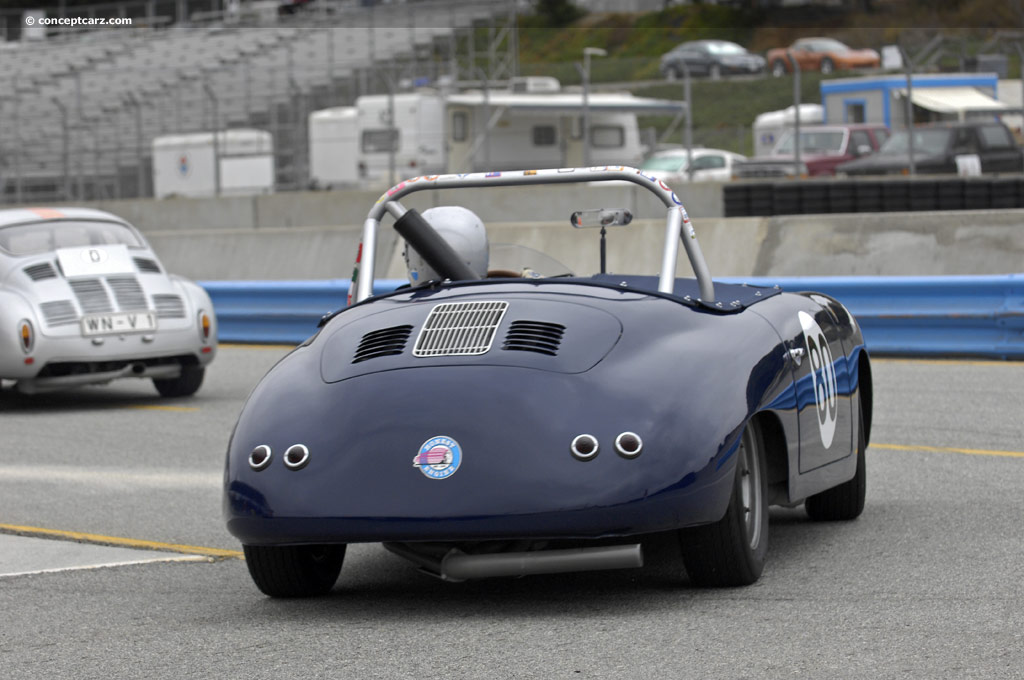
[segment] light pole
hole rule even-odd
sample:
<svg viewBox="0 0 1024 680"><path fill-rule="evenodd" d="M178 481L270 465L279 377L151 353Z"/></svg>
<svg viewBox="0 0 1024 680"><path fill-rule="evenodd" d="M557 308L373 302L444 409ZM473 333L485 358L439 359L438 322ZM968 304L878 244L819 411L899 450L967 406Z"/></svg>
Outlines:
<svg viewBox="0 0 1024 680"><path fill-rule="evenodd" d="M908 137L908 169L910 177L916 175L916 165L914 141L914 128L912 90L913 63L908 54L902 46L898 46L904 66L906 81L906 98L904 104L904 121Z"/></svg>
<svg viewBox="0 0 1024 680"><path fill-rule="evenodd" d="M692 118L691 85L690 74L687 62L684 59L680 61L684 74L684 98L686 105L686 126L684 130L684 140L687 152L687 171L688 181L693 182L693 163Z"/></svg>
<svg viewBox="0 0 1024 680"><path fill-rule="evenodd" d="M802 173L800 169L801 161L801 122L800 109L802 96L801 85L801 68L792 51L787 50L787 56L793 69L794 80L793 85L794 113L794 177L799 179Z"/></svg>
<svg viewBox="0 0 1024 680"><path fill-rule="evenodd" d="M591 146L590 141L589 100L590 60L591 55L603 57L608 55L605 49L594 47L585 47L583 51L584 59L584 63L582 71L583 99L583 165L588 168L591 164L590 153Z"/></svg>

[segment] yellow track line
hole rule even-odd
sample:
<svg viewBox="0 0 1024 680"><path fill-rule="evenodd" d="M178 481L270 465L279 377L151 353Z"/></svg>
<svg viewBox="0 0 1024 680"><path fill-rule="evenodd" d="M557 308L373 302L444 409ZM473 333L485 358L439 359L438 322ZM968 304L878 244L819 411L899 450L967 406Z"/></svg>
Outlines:
<svg viewBox="0 0 1024 680"><path fill-rule="evenodd" d="M26 526L4 524L0 523L0 532L28 536L54 538L101 545L107 545L199 555L214 558L230 558L241 559L243 555L242 551L177 544L101 535L79 532L57 530Z"/></svg>
<svg viewBox="0 0 1024 680"><path fill-rule="evenodd" d="M201 410L197 407L169 406L157 405L124 405L119 408L125 408L141 410L150 410L176 412L196 412Z"/></svg>
<svg viewBox="0 0 1024 680"><path fill-rule="evenodd" d="M891 444L871 443L869 448L874 448L898 451L917 451L943 453L956 453L960 454L1004 457L1019 458L1024 458L1024 452L993 450L960 448L950 447L936 447L917 445L912 446Z"/></svg>
<svg viewBox="0 0 1024 680"><path fill-rule="evenodd" d="M1010 367L1024 367L1024 362L1008 360L960 359L929 359L907 358L880 357L871 359L872 363L899 363L923 365L935 365L948 366L952 365L963 366L987 366Z"/></svg>
<svg viewBox="0 0 1024 680"><path fill-rule="evenodd" d="M295 349L298 343L294 345L282 344L257 344L239 343L220 343L219 348L236 349L250 349L283 350L288 350Z"/></svg>

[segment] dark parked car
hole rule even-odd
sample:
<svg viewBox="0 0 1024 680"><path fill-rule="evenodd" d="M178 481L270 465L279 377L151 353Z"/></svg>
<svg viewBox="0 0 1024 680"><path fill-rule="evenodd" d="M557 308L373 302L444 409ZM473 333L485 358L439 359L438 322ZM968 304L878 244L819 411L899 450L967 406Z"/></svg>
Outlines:
<svg viewBox="0 0 1024 680"><path fill-rule="evenodd" d="M753 74L760 73L764 70L766 63L763 57L751 53L741 46L733 42L718 40L700 40L683 43L661 57L660 71L665 78L671 80L684 77L684 62L693 76L706 76L716 79L726 74Z"/></svg>
<svg viewBox="0 0 1024 680"><path fill-rule="evenodd" d="M843 163L878 151L888 137L890 131L882 124L848 124L844 125L819 125L802 127L800 134L800 164L796 165L795 152L795 135L792 129L785 131L770 156L755 157L734 166L734 176L743 179L763 177L806 176L830 176L836 174L836 167Z"/></svg>
<svg viewBox="0 0 1024 680"><path fill-rule="evenodd" d="M1024 157L1011 132L1004 124L996 121L976 121L964 123L939 124L917 127L913 130L915 171L921 174L970 174L1009 172L1021 172L1024 167ZM907 130L895 131L877 154L839 165L836 172L848 175L903 174L909 173L909 135Z"/></svg>

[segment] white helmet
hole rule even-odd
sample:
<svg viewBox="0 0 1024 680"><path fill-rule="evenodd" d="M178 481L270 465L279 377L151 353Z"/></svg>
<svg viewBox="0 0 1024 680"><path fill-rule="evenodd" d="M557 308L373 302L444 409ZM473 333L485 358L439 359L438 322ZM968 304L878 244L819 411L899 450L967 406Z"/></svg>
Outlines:
<svg viewBox="0 0 1024 680"><path fill-rule="evenodd" d="M466 264L481 278L486 278L488 269L489 248L485 226L478 216L470 210L459 206L440 206L424 210L422 216ZM422 258L418 252L407 244L404 249L404 256L410 281L413 285L442 277Z"/></svg>

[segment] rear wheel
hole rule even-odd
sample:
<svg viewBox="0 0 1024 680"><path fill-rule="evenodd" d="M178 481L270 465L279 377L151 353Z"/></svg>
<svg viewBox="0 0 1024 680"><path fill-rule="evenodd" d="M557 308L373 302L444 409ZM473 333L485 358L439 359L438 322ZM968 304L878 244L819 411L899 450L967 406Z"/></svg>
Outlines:
<svg viewBox="0 0 1024 680"><path fill-rule="evenodd" d="M785 63L781 59L777 59L772 62L771 69L771 74L775 77L780 77L786 74L787 70Z"/></svg>
<svg viewBox="0 0 1024 680"><path fill-rule="evenodd" d="M674 81L678 80L682 76L681 72L679 68L674 66L668 66L665 71L665 79L669 81Z"/></svg>
<svg viewBox="0 0 1024 680"><path fill-rule="evenodd" d="M181 373L177 378L163 379L153 378L153 384L162 397L177 397L190 396L196 392L202 384L205 372L205 367L192 365L190 366L182 366Z"/></svg>
<svg viewBox="0 0 1024 680"><path fill-rule="evenodd" d="M840 485L809 497L805 503L805 508L810 518L819 521L847 521L855 519L864 511L866 492L866 448L863 419L863 414L861 414L858 441L856 472L852 479Z"/></svg>
<svg viewBox="0 0 1024 680"><path fill-rule="evenodd" d="M767 480L763 438L760 428L754 420L745 427L737 454L738 458L732 496L724 517L716 523L680 530L679 536L685 568L693 585L704 587L731 587L749 585L757 581L763 570L768 544L768 521Z"/></svg>
<svg viewBox="0 0 1024 680"><path fill-rule="evenodd" d="M312 597L328 593L337 581L343 562L347 545L263 546L243 546L246 563L251 577L259 589L268 596L282 598Z"/></svg>
<svg viewBox="0 0 1024 680"><path fill-rule="evenodd" d="M820 73L827 75L833 73L835 69L834 62L830 58L826 57L821 60L820 66Z"/></svg>
<svg viewBox="0 0 1024 680"><path fill-rule="evenodd" d="M717 80L721 79L722 74L722 70L720 64L712 64L709 68L709 77L713 80Z"/></svg>

